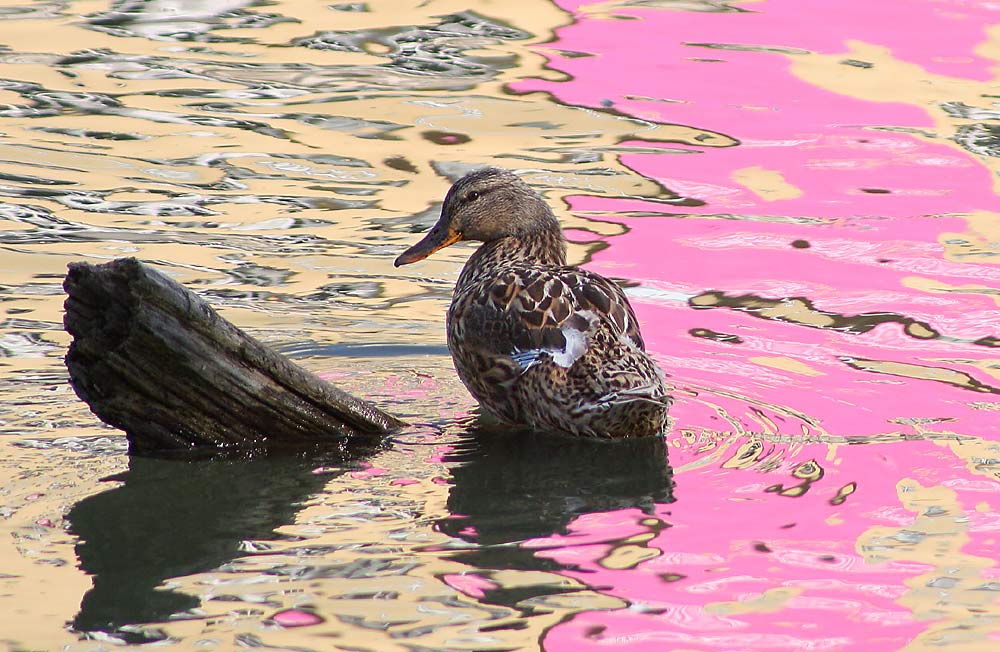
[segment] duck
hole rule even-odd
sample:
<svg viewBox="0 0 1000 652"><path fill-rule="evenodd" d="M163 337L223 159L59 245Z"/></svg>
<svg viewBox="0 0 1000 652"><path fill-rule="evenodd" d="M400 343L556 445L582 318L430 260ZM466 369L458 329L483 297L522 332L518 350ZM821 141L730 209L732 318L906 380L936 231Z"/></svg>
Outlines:
<svg viewBox="0 0 1000 652"><path fill-rule="evenodd" d="M394 259L395 267L415 263L459 241L481 242L460 271L446 319L447 343L459 378L482 407L501 422L538 431L552 431L582 437L616 439L663 435L671 400L663 372L646 350L636 315L622 287L601 275L567 263L567 242L559 222L544 198L516 174L493 166L470 171L452 185L443 202L440 218L422 239Z"/></svg>

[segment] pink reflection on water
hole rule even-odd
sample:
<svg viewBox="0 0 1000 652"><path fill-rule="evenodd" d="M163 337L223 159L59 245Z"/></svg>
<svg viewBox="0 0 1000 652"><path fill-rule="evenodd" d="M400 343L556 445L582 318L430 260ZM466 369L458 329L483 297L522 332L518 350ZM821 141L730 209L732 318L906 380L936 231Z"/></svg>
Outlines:
<svg viewBox="0 0 1000 652"><path fill-rule="evenodd" d="M941 446L928 441L913 441L902 454L896 443L843 447L826 466L824 481L796 499L757 492L740 492L740 482L753 481L744 470L719 474L718 468L704 467L686 472L678 479L678 503L659 506L652 517L634 510L580 517L566 534L528 542L540 555L575 569L564 573L628 601L633 607L624 611L583 613L548 632L544 649L586 651L606 649L662 650L667 643L694 650L820 649L895 650L919 634L928 624L899 603L917 577L934 571L933 564L882 557L877 548L885 542L870 536L872 527L911 527L918 532L921 513L880 507L897 503L898 470L891 467L901 460L908 464L907 472L933 486L965 473L962 462L941 454ZM941 517L974 524L983 491L956 491L962 510ZM641 545L653 554L631 555L638 563L621 567L615 563L625 548ZM858 489L835 509L829 505L837 487L855 481ZM803 455L826 453L824 444L809 444ZM640 534L653 528L658 520L656 537L637 544ZM759 474L764 483L780 481L780 474ZM991 491L993 509L1000 508L1000 499ZM688 451L673 449L681 453L676 461L683 462ZM989 553L967 549L966 554ZM966 531L974 536L975 525Z"/></svg>
<svg viewBox="0 0 1000 652"><path fill-rule="evenodd" d="M691 61L707 51L690 43L781 46L816 52L844 52L848 40L872 41L889 47L896 56L958 76L979 80L989 71L974 50L989 19L1000 20L998 8L984 3L893 2L880 4L771 1L753 5L753 14L627 10L642 20L620 21L584 19L560 32L560 47L601 54L553 62L574 76L572 83L523 82L517 90L546 90L573 104L596 105L608 97L623 111L664 122L717 130L740 139L739 147L700 150L695 156L630 156L625 161L645 175L708 203L678 216L642 200L576 197L573 210L602 213L630 228L591 264L597 271L643 281L635 295L647 340L682 390L739 387L740 400L790 407L809 416L825 432L854 437L906 430L900 419L935 419L949 432L959 423L964 434L981 434L996 428L995 411L981 409L983 403L995 403L997 380L984 369L995 351L975 341L997 336L996 301L989 293L947 292L951 287L1000 282L1000 267L945 259L942 234L967 230L964 218L943 216L997 207L990 171L953 145L928 141L907 133L872 131L871 127L922 128L934 123L921 107L863 101L814 87L788 73L792 55L755 51L709 50L722 64ZM766 299L806 298L812 311L852 319L859 315L896 314L897 318L860 333L809 327L726 308L692 310L686 301L706 292L722 293L726 299L750 294ZM780 199L763 198L738 182L738 171L759 168L776 171L799 192ZM678 423L711 427L696 416L702 407L677 405ZM742 339L742 345L691 337L691 330L707 330ZM661 213L663 217L620 219L619 214L633 210ZM905 29L885 31L883 21L905 16ZM803 15L821 29L788 30ZM779 432L800 432L801 424L795 419L777 424ZM747 431L756 429L737 405L733 415ZM670 98L681 94L683 103L660 103L627 98ZM912 288L928 279L942 287L937 293ZM719 214L737 214L738 220L717 220ZM903 331L913 321L919 337ZM654 57L647 46L658 42Z"/></svg>
<svg viewBox="0 0 1000 652"><path fill-rule="evenodd" d="M893 57L960 84L992 80L996 63L977 52L989 26L1000 22L1000 4L967 0L859 2L779 0L748 4L745 14L615 9L638 20L606 20L575 0L562 1L578 21L559 32L558 48L598 56L554 59L549 64L573 76L569 82L526 81L513 85L516 92L547 91L568 104L596 107L609 100L624 114L723 133L741 141L728 149L687 145L690 155L627 155L623 162L677 193L706 203L686 209L630 198L575 197L572 210L628 225L589 265L598 272L640 281L631 292L649 345L677 387L670 456L677 473L677 503L658 506L653 515L631 510L580 516L565 533L523 544L574 570L563 572L629 602L629 610L581 613L548 631L543 642L546 650L896 650L928 631L934 620L916 613L912 596L936 567L916 550L928 513L948 520L963 556L994 560L1000 508L1000 483L973 470L957 449L925 437L1000 439L995 347L983 344L1000 335L996 294L970 287L1000 284L1000 266L946 256L947 240L969 230L964 214L998 209L991 171L947 139L919 136L939 129L927 107L904 103L889 87L879 103L839 94L796 78L792 66L816 53L851 56L852 42L876 44ZM944 490L934 512L906 506L902 487L912 484ZM779 192L762 192L743 183L760 170L776 173L786 186ZM707 48L697 44L779 47L783 52ZM736 301L749 296L772 301L769 311ZM994 563L981 563L983 582L999 576ZM830 446L841 439L893 442ZM852 61L843 74L864 74Z"/></svg>
<svg viewBox="0 0 1000 652"><path fill-rule="evenodd" d="M474 598L483 598L488 591L496 589L498 585L494 582L478 575L467 573L461 574L447 574L441 578L448 585L464 594Z"/></svg>

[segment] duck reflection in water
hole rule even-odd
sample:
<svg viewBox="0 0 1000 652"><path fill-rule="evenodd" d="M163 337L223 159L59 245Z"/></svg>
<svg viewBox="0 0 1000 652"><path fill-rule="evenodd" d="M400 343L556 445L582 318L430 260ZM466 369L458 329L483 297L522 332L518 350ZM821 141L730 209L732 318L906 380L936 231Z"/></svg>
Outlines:
<svg viewBox="0 0 1000 652"><path fill-rule="evenodd" d="M465 175L452 186L444 201L441 217L424 238L395 259L396 266L414 263L455 242L469 240L483 243L467 261L458 279L447 318L448 343L459 377L488 413L508 423L587 437L622 438L660 435L665 429L670 401L662 372L645 350L638 322L626 295L616 283L597 274L566 264L566 240L558 221L543 198L515 174L495 168L483 168Z"/></svg>
<svg viewBox="0 0 1000 652"><path fill-rule="evenodd" d="M516 542L563 533L573 520L584 514L635 508L650 514L656 505L674 501L673 472L668 463L665 443L662 437L638 438L612 442L570 437L558 434L497 429L493 424L475 424L469 428L469 433L444 460L457 464L451 471L452 486L447 505L452 516L439 522L438 528L447 534L473 541L483 546ZM481 556L485 549L472 553Z"/></svg>

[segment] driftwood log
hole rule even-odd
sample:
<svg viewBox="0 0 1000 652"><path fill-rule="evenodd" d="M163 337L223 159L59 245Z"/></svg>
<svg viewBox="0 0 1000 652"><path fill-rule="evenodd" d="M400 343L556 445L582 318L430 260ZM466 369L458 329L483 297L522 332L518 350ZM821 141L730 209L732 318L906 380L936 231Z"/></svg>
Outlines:
<svg viewBox="0 0 1000 652"><path fill-rule="evenodd" d="M353 437L386 435L406 424L368 402L355 397L318 378L224 320L204 300L166 276L130 257L99 265L72 263L64 283L66 294L64 326L74 338L65 359L74 390L101 420L126 432L131 453L165 452L174 450L251 448L286 443L317 442L335 445Z"/></svg>

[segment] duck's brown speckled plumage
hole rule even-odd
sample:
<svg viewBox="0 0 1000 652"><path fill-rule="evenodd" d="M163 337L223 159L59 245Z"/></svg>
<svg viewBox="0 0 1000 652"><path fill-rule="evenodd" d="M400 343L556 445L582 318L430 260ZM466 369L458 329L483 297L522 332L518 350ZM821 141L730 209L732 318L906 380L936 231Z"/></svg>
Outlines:
<svg viewBox="0 0 1000 652"><path fill-rule="evenodd" d="M446 197L441 219L428 236L397 259L397 264L411 263L460 238L485 241L468 260L457 282L447 321L448 342L460 379L487 410L502 420L539 429L552 429L578 435L615 438L661 434L670 402L661 372L646 352L634 313L621 287L598 274L566 265L566 243L557 221L541 197L511 172L488 168L468 174L456 183Z"/></svg>

